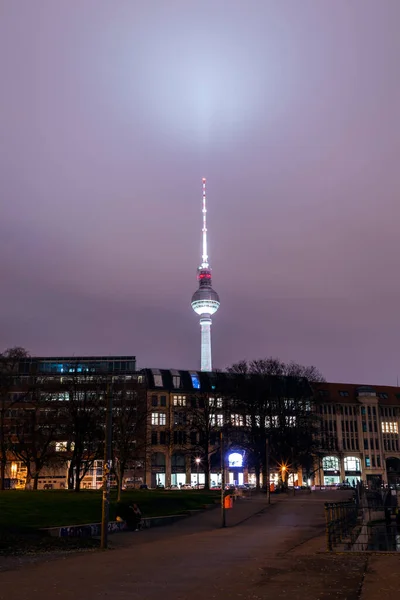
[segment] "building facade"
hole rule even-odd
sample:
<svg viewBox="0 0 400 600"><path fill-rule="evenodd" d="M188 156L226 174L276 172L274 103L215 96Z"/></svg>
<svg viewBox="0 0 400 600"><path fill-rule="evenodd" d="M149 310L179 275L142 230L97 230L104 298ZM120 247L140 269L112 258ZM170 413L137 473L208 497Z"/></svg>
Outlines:
<svg viewBox="0 0 400 600"><path fill-rule="evenodd" d="M315 481L319 485L334 485L346 481L352 484L360 480L369 483L375 482L377 485L400 482L400 439L399 435L400 419L400 388L385 386L366 386L350 384L323 383L315 386L317 410L321 418L321 452Z"/></svg>
<svg viewBox="0 0 400 600"><path fill-rule="evenodd" d="M1 408L6 423L15 428L27 409L25 394L29 381L35 379L45 383L46 401L40 408L44 415L53 414L62 419L66 408L73 398L71 394L91 390L98 378L104 376L116 389L135 390L139 383L143 390L140 401L143 405L144 425L135 443L137 451L127 465L123 480L124 487L138 487L144 484L150 487L204 486L207 477L211 486L220 486L223 467L226 482L239 485L256 483L256 474L248 459L248 450L239 440L249 426L247 411L235 411L225 391L228 375L213 372L149 369L137 370L134 356L88 357L29 358L20 361L14 370L15 384L6 393L3 385ZM318 420L318 451L313 455L314 465L311 474L292 468L288 483L328 486L346 482L353 484L361 480L372 485L400 483L400 388L380 386L363 386L351 384L320 383L312 385L312 413ZM72 454L71 440L67 428L60 426L60 432L53 442L55 462L41 469L38 488L58 489L67 488ZM7 453L6 477L14 487L25 487L27 466L14 455ZM103 462L100 456L91 462L82 479L82 488L97 489L102 485ZM222 456L220 450L220 434L228 427L230 440ZM279 465L271 463L270 482L277 483L280 476ZM71 381L80 386L77 392L72 392ZM102 403L104 399L101 391L94 399ZM100 412L100 436L104 414ZM117 418L119 408L117 403L114 407Z"/></svg>

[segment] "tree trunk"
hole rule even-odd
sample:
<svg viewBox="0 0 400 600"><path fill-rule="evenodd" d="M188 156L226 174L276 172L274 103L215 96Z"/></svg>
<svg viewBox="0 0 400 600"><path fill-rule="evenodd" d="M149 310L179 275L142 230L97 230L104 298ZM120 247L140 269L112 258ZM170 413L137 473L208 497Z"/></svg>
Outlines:
<svg viewBox="0 0 400 600"><path fill-rule="evenodd" d="M4 491L5 489L5 477L6 463L7 461L2 457L0 465L0 491Z"/></svg>
<svg viewBox="0 0 400 600"><path fill-rule="evenodd" d="M25 490L31 490L32 488L31 481L32 483L32 476L30 472L30 470L28 467L25 483Z"/></svg>
<svg viewBox="0 0 400 600"><path fill-rule="evenodd" d="M122 488L123 478L125 470L126 469L125 462L118 462L118 465L116 470L117 476L117 490L118 488L117 495L117 502L121 502Z"/></svg>
<svg viewBox="0 0 400 600"><path fill-rule="evenodd" d="M257 464L255 466L256 485L256 490L259 491L260 491L260 466L261 465Z"/></svg>
<svg viewBox="0 0 400 600"><path fill-rule="evenodd" d="M75 470L75 484L74 491L78 493L80 491L81 487L81 461L76 461Z"/></svg>
<svg viewBox="0 0 400 600"><path fill-rule="evenodd" d="M38 488L38 486L39 472L36 472L33 478L33 490L37 490Z"/></svg>
<svg viewBox="0 0 400 600"><path fill-rule="evenodd" d="M206 455L204 462L204 471L205 479L204 490L209 491L210 489L210 470L211 472L210 463L210 457Z"/></svg>
<svg viewBox="0 0 400 600"><path fill-rule="evenodd" d="M68 490L73 490L75 486L74 485L74 468L73 461L71 461L68 470Z"/></svg>

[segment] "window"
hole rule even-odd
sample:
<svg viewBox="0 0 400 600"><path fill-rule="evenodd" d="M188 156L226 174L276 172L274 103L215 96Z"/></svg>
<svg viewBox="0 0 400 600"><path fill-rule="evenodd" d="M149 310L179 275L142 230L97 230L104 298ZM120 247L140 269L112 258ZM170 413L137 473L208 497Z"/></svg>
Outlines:
<svg viewBox="0 0 400 600"><path fill-rule="evenodd" d="M388 394L386 393L380 392L376 394L378 395L377 396L382 399L388 399Z"/></svg>
<svg viewBox="0 0 400 600"><path fill-rule="evenodd" d="M364 439L364 449L368 449L368 439Z"/></svg>
<svg viewBox="0 0 400 600"><path fill-rule="evenodd" d="M223 414L219 414L215 415L211 415L210 419L211 425L212 426L222 427L223 425Z"/></svg>
<svg viewBox="0 0 400 600"><path fill-rule="evenodd" d="M160 406L162 407L166 407L167 403L167 397L165 395L161 395L163 396L160 396Z"/></svg>
<svg viewBox="0 0 400 600"><path fill-rule="evenodd" d="M179 371L175 370L171 370L172 380L173 386L175 389L179 389L181 386L181 379Z"/></svg>
<svg viewBox="0 0 400 600"><path fill-rule="evenodd" d="M385 433L391 433L398 434L398 423L396 422L382 422L382 432Z"/></svg>
<svg viewBox="0 0 400 600"><path fill-rule="evenodd" d="M245 425L244 424L244 419L243 415L237 414L231 414L231 424L236 427Z"/></svg>
<svg viewBox="0 0 400 600"><path fill-rule="evenodd" d="M361 415L365 416L366 414L366 410L364 405L362 408L361 406Z"/></svg>
<svg viewBox="0 0 400 600"><path fill-rule="evenodd" d="M345 471L361 472L361 466L360 459L356 457L345 457L344 461L344 465Z"/></svg>
<svg viewBox="0 0 400 600"><path fill-rule="evenodd" d="M151 404L153 407L157 407L158 405L158 397L156 395L152 395L151 398Z"/></svg>
<svg viewBox="0 0 400 600"><path fill-rule="evenodd" d="M158 433L153 431L151 435L151 444L153 445L157 445L158 443Z"/></svg>
<svg viewBox="0 0 400 600"><path fill-rule="evenodd" d="M367 432L367 425L365 421L363 421L362 426L362 428L363 432Z"/></svg>
<svg viewBox="0 0 400 600"><path fill-rule="evenodd" d="M323 397L329 396L329 394L328 390L319 390L319 395Z"/></svg>
<svg viewBox="0 0 400 600"><path fill-rule="evenodd" d="M375 457L373 454L372 459L372 467L375 467L376 465L375 461Z"/></svg>
<svg viewBox="0 0 400 600"><path fill-rule="evenodd" d="M339 393L340 396L343 397L347 397L349 396L349 392L348 391L340 390Z"/></svg>
<svg viewBox="0 0 400 600"><path fill-rule="evenodd" d="M66 442L56 442L55 447L56 452L64 452L68 450L68 442L64 441Z"/></svg>
<svg viewBox="0 0 400 600"><path fill-rule="evenodd" d="M200 381L199 376L197 372L189 372L191 377L193 389L200 389Z"/></svg>
<svg viewBox="0 0 400 600"><path fill-rule="evenodd" d="M160 452L156 452L154 453L153 453L151 458L152 460L152 466L157 467L165 467L166 462L165 455L164 453Z"/></svg>
<svg viewBox="0 0 400 600"><path fill-rule="evenodd" d="M160 370L156 369L153 369L152 371L154 382L154 386L157 387L163 387L163 382Z"/></svg>
<svg viewBox="0 0 400 600"><path fill-rule="evenodd" d="M265 419L265 426L268 428L278 427L279 425L279 417L276 415L269 417L268 415ZM257 426L259 426L259 417L257 417Z"/></svg>
<svg viewBox="0 0 400 600"><path fill-rule="evenodd" d="M159 434L160 441L160 445L165 445L167 443L166 440L166 433L165 431L161 431Z"/></svg>
<svg viewBox="0 0 400 600"><path fill-rule="evenodd" d="M181 426L185 425L186 423L186 413L180 412L175 412L174 415L174 425Z"/></svg>
<svg viewBox="0 0 400 600"><path fill-rule="evenodd" d="M151 417L151 424L154 425L166 425L166 414L164 413L152 412Z"/></svg>
<svg viewBox="0 0 400 600"><path fill-rule="evenodd" d="M286 425L289 427L295 427L296 425L296 416L287 416L286 419Z"/></svg>
<svg viewBox="0 0 400 600"><path fill-rule="evenodd" d="M339 470L339 460L337 457L331 456L327 456L329 457L324 457L322 462L324 471L337 470Z"/></svg>
<svg viewBox="0 0 400 600"><path fill-rule="evenodd" d="M173 435L174 443L175 444L181 445L185 445L186 443L186 432L182 431L174 431Z"/></svg>
<svg viewBox="0 0 400 600"><path fill-rule="evenodd" d="M222 408L222 398L216 398L210 397L209 400L209 406L212 407Z"/></svg>
<svg viewBox="0 0 400 600"><path fill-rule="evenodd" d="M173 405L176 406L186 406L186 396L178 396L174 395L173 398Z"/></svg>
<svg viewBox="0 0 400 600"><path fill-rule="evenodd" d="M365 462L366 468L370 468L371 464L370 457L368 456L365 457Z"/></svg>
<svg viewBox="0 0 400 600"><path fill-rule="evenodd" d="M197 433L196 431L192 431L191 433L190 431L190 442L192 445L196 445L197 443Z"/></svg>
<svg viewBox="0 0 400 600"><path fill-rule="evenodd" d="M380 455L377 455L377 466L380 467L381 467L381 462Z"/></svg>

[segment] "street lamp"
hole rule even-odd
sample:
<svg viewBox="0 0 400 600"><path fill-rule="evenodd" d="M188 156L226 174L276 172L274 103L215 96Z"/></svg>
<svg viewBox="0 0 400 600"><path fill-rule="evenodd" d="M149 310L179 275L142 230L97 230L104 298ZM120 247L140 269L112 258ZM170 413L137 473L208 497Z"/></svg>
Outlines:
<svg viewBox="0 0 400 600"><path fill-rule="evenodd" d="M197 468L197 488L199 491L199 467L201 460L201 458L197 457L196 456L195 460Z"/></svg>

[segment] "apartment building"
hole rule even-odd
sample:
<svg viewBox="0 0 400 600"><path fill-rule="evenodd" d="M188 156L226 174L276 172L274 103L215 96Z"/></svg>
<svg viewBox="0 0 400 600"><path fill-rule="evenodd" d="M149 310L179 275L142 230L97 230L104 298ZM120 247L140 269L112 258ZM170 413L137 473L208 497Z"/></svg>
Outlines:
<svg viewBox="0 0 400 600"><path fill-rule="evenodd" d="M350 384L323 383L314 386L317 411L321 418L321 433L322 443L321 454L318 458L319 465L316 474L316 483L322 485L332 485L345 481L352 484L360 480L378 485L390 483L400 483L400 439L399 435L400 419L400 388L384 386L370 386Z"/></svg>

